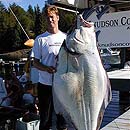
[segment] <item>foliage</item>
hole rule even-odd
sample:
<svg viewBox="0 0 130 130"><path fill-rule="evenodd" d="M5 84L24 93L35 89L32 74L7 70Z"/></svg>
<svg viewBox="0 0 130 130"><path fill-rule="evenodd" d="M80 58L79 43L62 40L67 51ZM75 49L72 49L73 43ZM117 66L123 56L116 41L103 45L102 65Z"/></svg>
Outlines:
<svg viewBox="0 0 130 130"><path fill-rule="evenodd" d="M58 11L60 12L60 17L59 26L60 30L64 31L62 32L67 32L70 28L70 26L74 23L75 17L75 13L69 12L62 10Z"/></svg>
<svg viewBox="0 0 130 130"><path fill-rule="evenodd" d="M30 39L31 38L35 39L36 36L40 34L46 30L46 23L47 25L44 15L44 9L43 7L42 12L37 4L34 8L34 10L31 5L28 6L28 10L26 11L22 8L14 3L7 8L3 5L1 1L0 2L0 42L1 40L0 49L0 53L8 52L13 51L20 49L22 49L29 48L24 45L24 43L27 39L28 40L27 34L28 35ZM69 29L75 17L75 14L61 10L60 10L60 17L59 26L60 30L64 31L65 32ZM19 20L20 24L18 23ZM13 13L11 11L12 9ZM14 12L15 16L13 14ZM15 17L16 15L16 19ZM21 23L21 27L20 25ZM26 35L25 33L26 31ZM18 21L17 20L18 18Z"/></svg>

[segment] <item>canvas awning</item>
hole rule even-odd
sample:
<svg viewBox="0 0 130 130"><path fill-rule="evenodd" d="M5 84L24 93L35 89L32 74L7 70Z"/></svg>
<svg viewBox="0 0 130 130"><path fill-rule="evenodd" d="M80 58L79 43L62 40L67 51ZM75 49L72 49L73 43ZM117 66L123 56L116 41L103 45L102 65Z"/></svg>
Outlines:
<svg viewBox="0 0 130 130"><path fill-rule="evenodd" d="M54 4L57 5L61 7L73 7L71 8L76 7L80 9L87 8L88 8L88 0L48 0L49 5L50 4Z"/></svg>
<svg viewBox="0 0 130 130"><path fill-rule="evenodd" d="M97 4L107 4L111 5L116 6L116 5L120 7L127 7L125 6L129 7L128 6L130 7L130 0L48 0L47 2L50 4L54 4L60 7L71 8L71 9L75 9L75 7L79 9L89 8L91 6Z"/></svg>

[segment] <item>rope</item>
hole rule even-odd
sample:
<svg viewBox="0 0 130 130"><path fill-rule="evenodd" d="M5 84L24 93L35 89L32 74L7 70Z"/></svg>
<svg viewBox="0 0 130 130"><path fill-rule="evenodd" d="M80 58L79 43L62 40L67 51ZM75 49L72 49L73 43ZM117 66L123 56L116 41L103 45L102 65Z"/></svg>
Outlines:
<svg viewBox="0 0 130 130"><path fill-rule="evenodd" d="M118 128L118 130L121 130L118 126L118 125L115 120L114 122L116 126L116 128Z"/></svg>

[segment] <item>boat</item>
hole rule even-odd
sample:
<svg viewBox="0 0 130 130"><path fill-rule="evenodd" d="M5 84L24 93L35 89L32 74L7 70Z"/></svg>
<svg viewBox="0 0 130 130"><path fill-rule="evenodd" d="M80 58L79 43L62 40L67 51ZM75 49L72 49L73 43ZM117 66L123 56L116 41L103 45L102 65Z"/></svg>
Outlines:
<svg viewBox="0 0 130 130"><path fill-rule="evenodd" d="M17 61L23 58L28 58L29 54L31 50L30 48L28 49L23 49L11 52L5 53L0 54L0 59L4 60L5 61L12 61L10 60L16 61L17 59Z"/></svg>
<svg viewBox="0 0 130 130"><path fill-rule="evenodd" d="M112 50L111 48L104 48L106 49L101 49L100 52L101 58L103 62L104 65L108 64L106 65L110 64L108 65L113 64L120 64L120 51L116 50Z"/></svg>

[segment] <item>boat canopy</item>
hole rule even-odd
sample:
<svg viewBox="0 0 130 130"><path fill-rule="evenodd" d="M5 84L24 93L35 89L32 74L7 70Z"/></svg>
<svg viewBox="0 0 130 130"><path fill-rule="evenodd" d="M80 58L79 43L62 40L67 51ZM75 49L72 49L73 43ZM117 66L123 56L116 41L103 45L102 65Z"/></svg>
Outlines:
<svg viewBox="0 0 130 130"><path fill-rule="evenodd" d="M88 8L88 0L48 0L49 5L50 4L53 4L63 6L71 7L75 7L81 9Z"/></svg>

